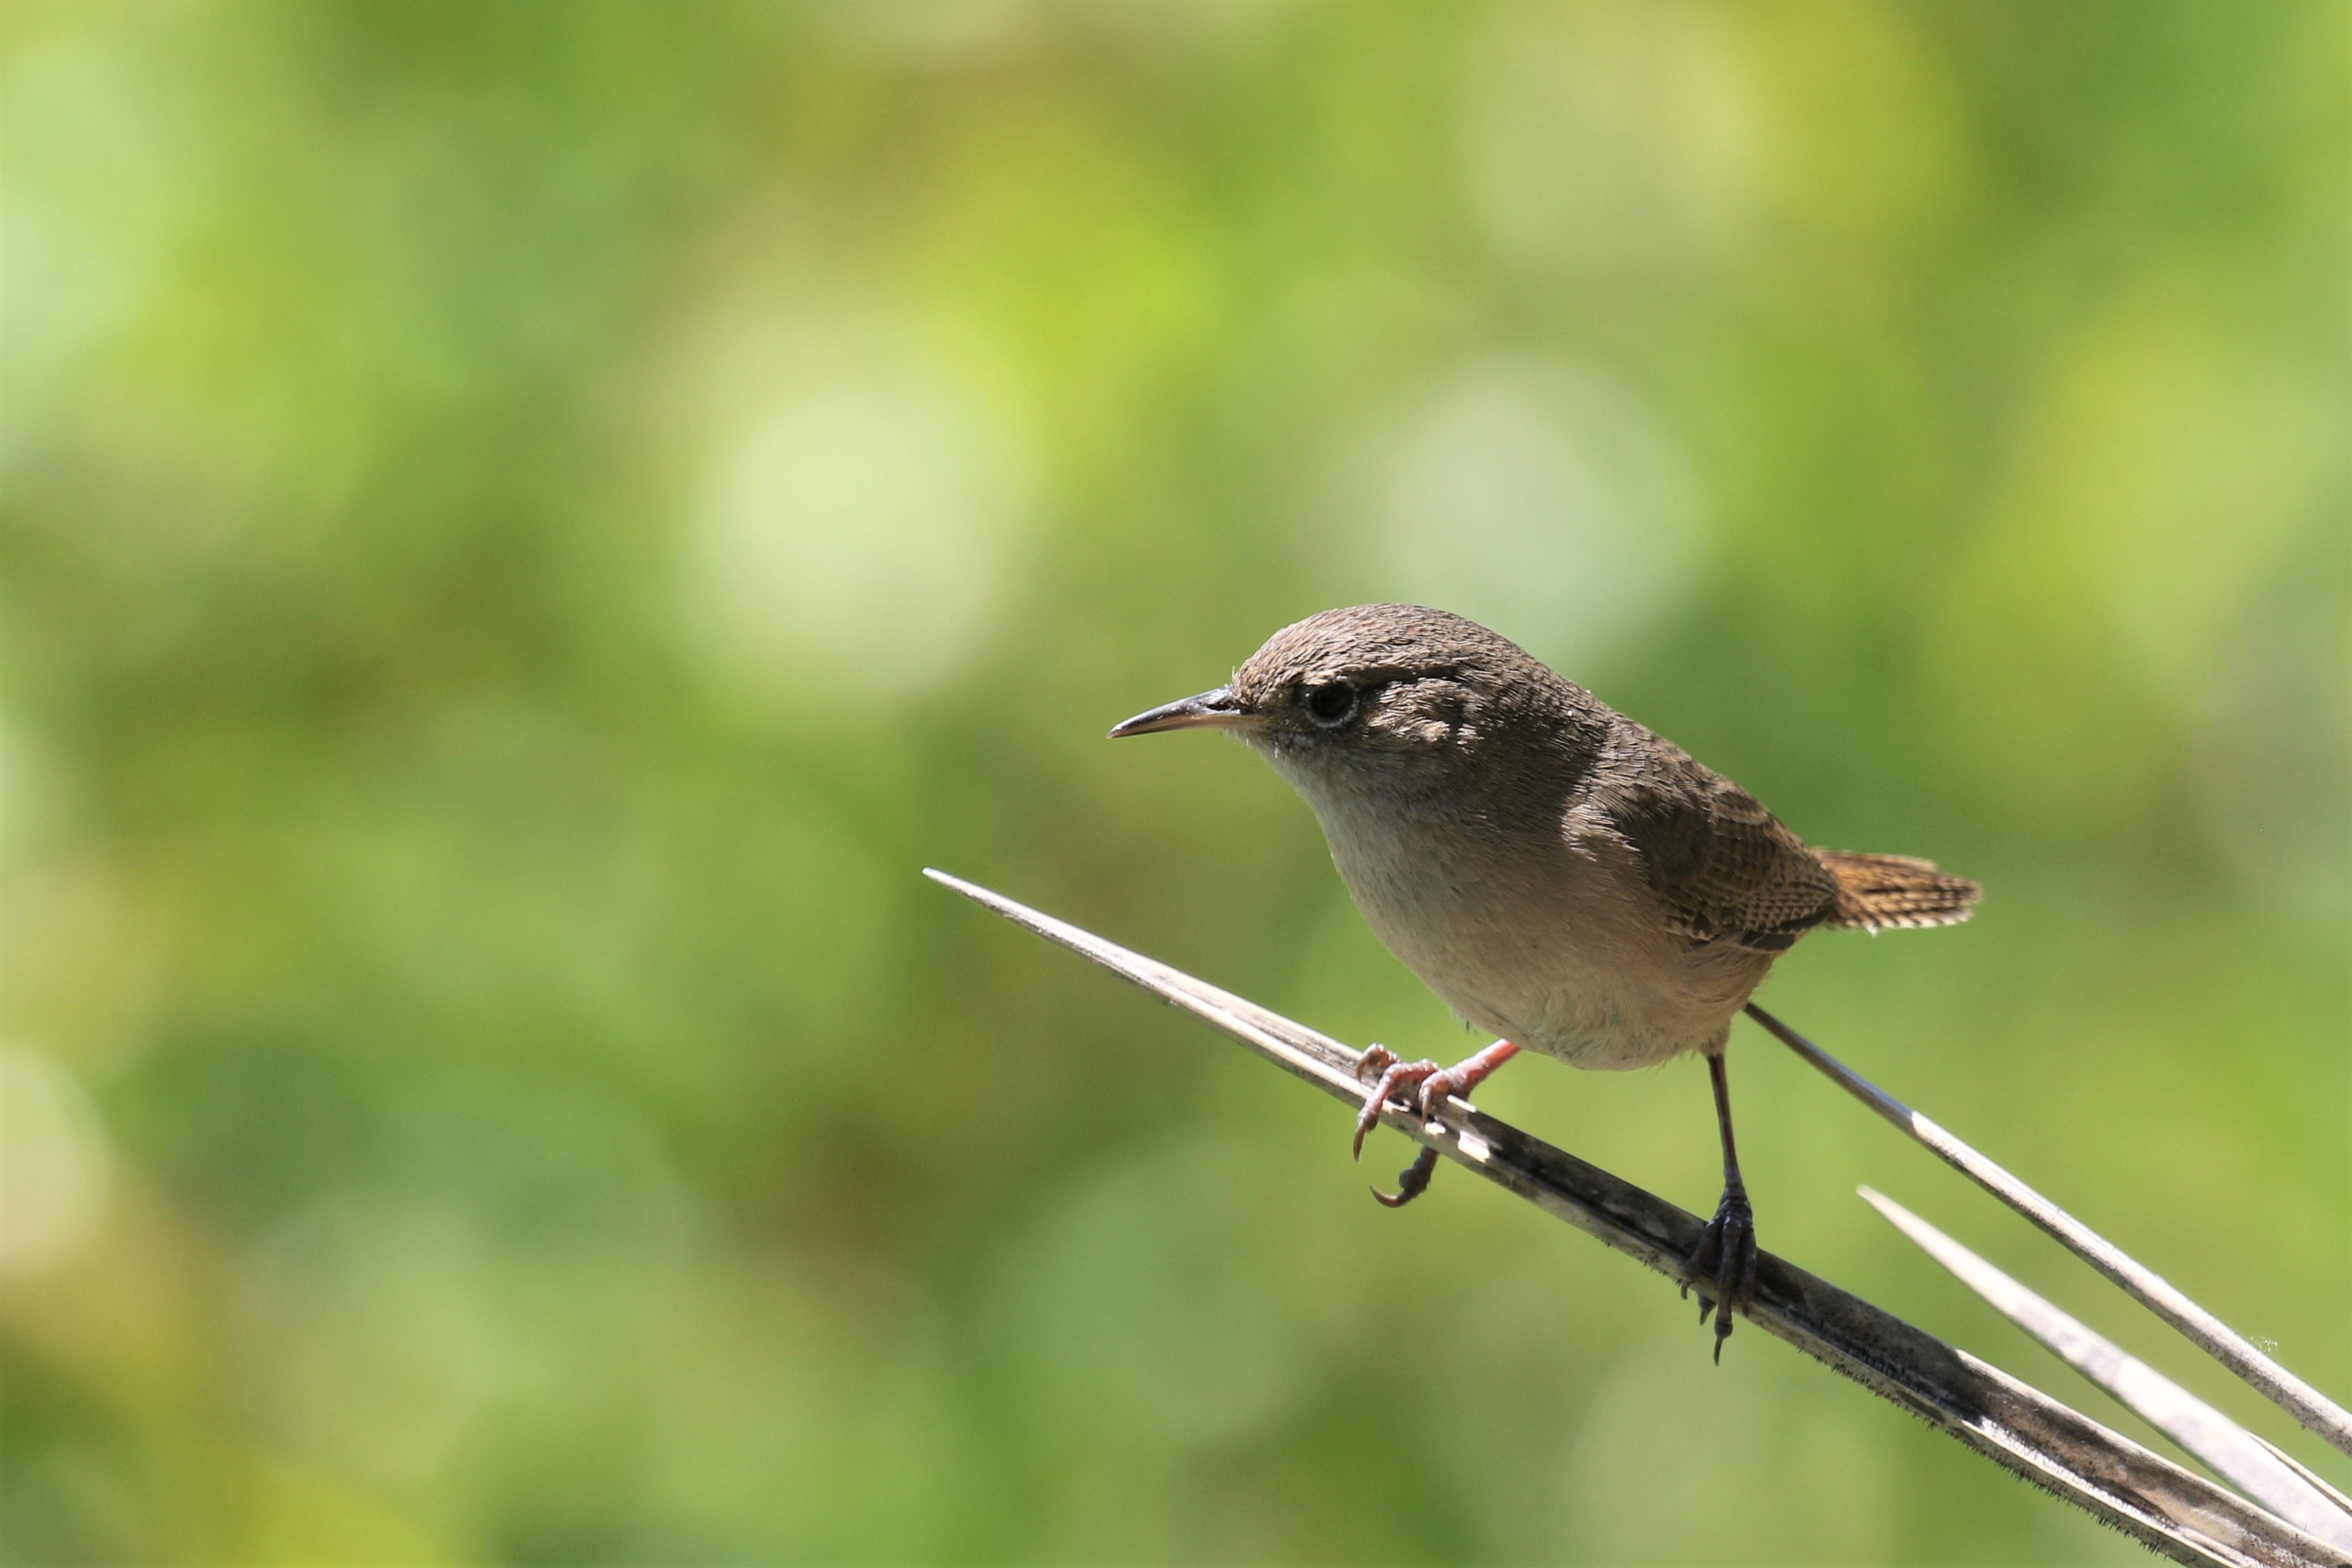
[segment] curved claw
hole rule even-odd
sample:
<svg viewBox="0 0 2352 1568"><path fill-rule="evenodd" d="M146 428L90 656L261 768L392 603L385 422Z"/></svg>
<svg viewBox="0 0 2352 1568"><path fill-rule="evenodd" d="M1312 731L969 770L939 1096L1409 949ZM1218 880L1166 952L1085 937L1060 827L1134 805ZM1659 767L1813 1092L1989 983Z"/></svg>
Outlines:
<svg viewBox="0 0 2352 1568"><path fill-rule="evenodd" d="M1402 1060L1383 1046L1376 1042L1368 1044L1360 1055L1354 1071L1359 1080L1374 1079L1384 1085L1387 1081L1385 1074ZM1375 1124L1384 1096L1376 1094L1369 1097L1358 1119L1354 1141L1354 1156L1360 1161L1362 1144L1371 1126Z"/></svg>
<svg viewBox="0 0 2352 1568"><path fill-rule="evenodd" d="M1394 1194L1384 1193L1376 1187L1370 1189L1373 1197L1385 1207L1394 1208L1402 1207L1427 1190L1437 1164L1438 1155L1435 1149L1423 1145L1417 1154L1413 1164L1400 1173L1400 1190Z"/></svg>

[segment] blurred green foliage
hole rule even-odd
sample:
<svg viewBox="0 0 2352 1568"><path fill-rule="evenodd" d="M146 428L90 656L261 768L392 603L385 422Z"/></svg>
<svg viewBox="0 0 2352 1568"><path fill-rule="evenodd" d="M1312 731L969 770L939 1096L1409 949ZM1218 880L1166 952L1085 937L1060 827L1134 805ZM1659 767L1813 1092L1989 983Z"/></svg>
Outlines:
<svg viewBox="0 0 2352 1568"><path fill-rule="evenodd" d="M16 3L5 16L5 1054L0 1054L0 1547L11 1563L2124 1561L2134 1550L1755 1333L1713 1369L1686 1303L1619 1259L1457 1175L1402 1216L1371 1206L1333 1106L917 878L925 862L976 877L1346 1036L1443 1056L1463 1035L1360 928L1303 807L1246 754L1201 736L1104 745L1117 717L1214 683L1277 624L1337 601L1412 598L1483 617L1750 787L1815 842L1935 855L1990 888L1965 929L1807 941L1769 992L1785 1016L2041 1185L2325 1386L2352 1391L2352 1076L2347 1070L2347 24L2337 2L1475 4L1269 0L846 0L813 4ZM1853 1186L1883 1186L2289 1445L2300 1440L2049 1247L1752 1035L1734 1065L1765 1243L2136 1431L1870 1218ZM1586 1075L1530 1061L1481 1100L1689 1206L1716 1190L1704 1074Z"/></svg>

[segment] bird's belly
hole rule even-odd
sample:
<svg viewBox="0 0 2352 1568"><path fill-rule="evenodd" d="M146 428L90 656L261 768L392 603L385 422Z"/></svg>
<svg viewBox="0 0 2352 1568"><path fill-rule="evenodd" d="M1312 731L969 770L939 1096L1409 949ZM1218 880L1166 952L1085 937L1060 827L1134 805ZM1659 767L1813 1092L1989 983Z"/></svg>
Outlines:
<svg viewBox="0 0 2352 1568"><path fill-rule="evenodd" d="M1754 979L1727 995L1728 988L1692 984L1694 977L1657 963L1627 964L1621 956L1570 940L1521 945L1483 931L1465 942L1409 954L1403 939L1383 938L1464 1019L1521 1045L1589 1070L1621 1071L1650 1066L1688 1051L1708 1049L1721 1040ZM1524 962L1494 962L1492 956L1515 947Z"/></svg>
<svg viewBox="0 0 2352 1568"><path fill-rule="evenodd" d="M1621 880L1570 853L1528 875L1478 869L1441 852L1403 857L1349 854L1333 836L1334 859L1356 902L1379 938L1465 1020L1514 1042L1590 1070L1627 1070L1653 1065L1683 1052L1718 1048L1734 1016L1769 967L1769 956L1719 943L1699 947L1612 888Z"/></svg>

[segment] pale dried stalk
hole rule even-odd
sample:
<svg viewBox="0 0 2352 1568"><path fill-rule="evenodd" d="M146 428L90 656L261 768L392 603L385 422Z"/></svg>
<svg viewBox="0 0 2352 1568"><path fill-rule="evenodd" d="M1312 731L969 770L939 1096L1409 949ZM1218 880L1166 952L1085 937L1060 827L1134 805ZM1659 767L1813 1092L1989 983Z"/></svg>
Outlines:
<svg viewBox="0 0 2352 1568"><path fill-rule="evenodd" d="M2352 1454L2352 1415L2279 1364L2163 1279L1943 1127L1894 1098L1769 1013L1752 1004L1746 1009L1753 1019L1834 1082L2055 1239L2316 1435L2346 1453Z"/></svg>
<svg viewBox="0 0 2352 1568"><path fill-rule="evenodd" d="M1996 1310L2242 1491L2290 1522L2342 1551L2352 1552L2352 1509L2250 1431L2058 1308L1901 1205L1864 1186L1860 1195L1900 1230Z"/></svg>

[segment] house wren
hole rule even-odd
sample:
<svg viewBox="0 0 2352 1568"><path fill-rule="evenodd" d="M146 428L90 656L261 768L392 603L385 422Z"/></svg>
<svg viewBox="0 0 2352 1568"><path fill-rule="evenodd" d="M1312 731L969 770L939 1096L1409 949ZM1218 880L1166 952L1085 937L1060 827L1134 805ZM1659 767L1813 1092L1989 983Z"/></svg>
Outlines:
<svg viewBox="0 0 2352 1568"><path fill-rule="evenodd" d="M1918 859L1811 849L1737 785L1556 674L1507 639L1461 616L1415 606L1389 604L1330 610L1278 631L1221 687L1137 715L1109 731L1116 737L1184 727L1223 728L1261 753L1316 811L1339 873L1374 933L1466 1022L1501 1038L1451 1069L1370 1048L1362 1071L1380 1073L1356 1126L1356 1151L1391 1096L1412 1093L1425 1118L1527 1048L1587 1069L1628 1071L1695 1051L1707 1058L1724 1157L1723 1196L1683 1279L1714 1283L1717 1351L1752 1297L1757 1253L1752 1213L1737 1161L1724 1061L1730 1024L1779 956L1816 925L1875 929L1965 921L1980 888ZM1386 1203L1401 1205L1425 1189L1435 1158L1425 1148Z"/></svg>

